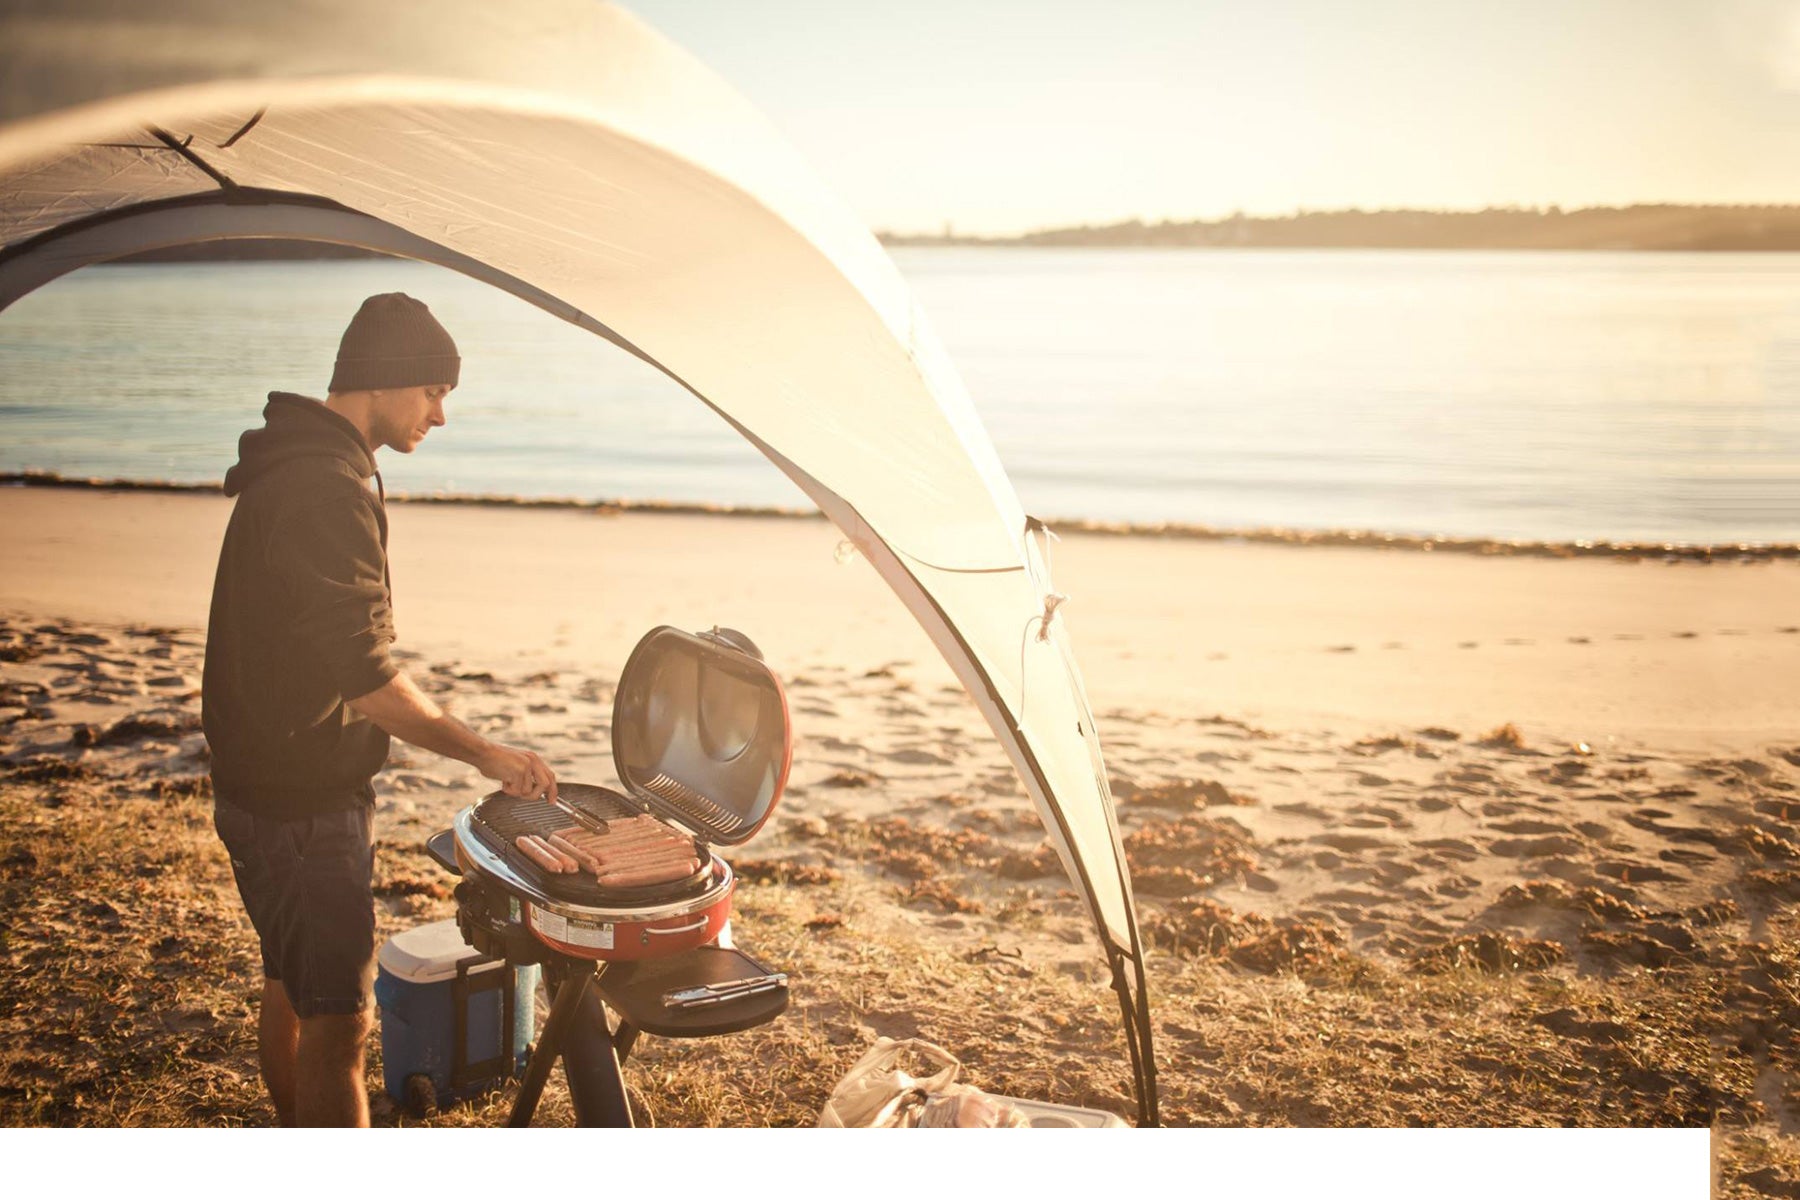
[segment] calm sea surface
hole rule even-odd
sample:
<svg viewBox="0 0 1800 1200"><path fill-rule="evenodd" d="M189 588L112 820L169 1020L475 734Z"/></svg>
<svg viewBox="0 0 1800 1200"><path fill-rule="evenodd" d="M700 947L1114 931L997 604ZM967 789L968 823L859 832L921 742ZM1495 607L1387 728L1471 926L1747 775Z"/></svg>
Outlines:
<svg viewBox="0 0 1800 1200"><path fill-rule="evenodd" d="M1028 511L1047 517L1550 539L1800 542L1800 255L917 249L894 255L962 372ZM366 294L401 289L427 300L460 342L465 368L448 427L410 458L383 455L389 489L806 506L804 496L686 392L623 353L512 298L442 269L401 261L90 267L0 312L0 469L200 482L219 479L272 388L322 395L343 325Z"/></svg>

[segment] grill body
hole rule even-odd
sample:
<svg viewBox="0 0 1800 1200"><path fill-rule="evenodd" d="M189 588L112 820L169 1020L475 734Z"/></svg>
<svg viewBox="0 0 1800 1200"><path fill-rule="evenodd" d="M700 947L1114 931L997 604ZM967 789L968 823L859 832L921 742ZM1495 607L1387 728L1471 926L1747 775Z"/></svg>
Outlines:
<svg viewBox="0 0 1800 1200"><path fill-rule="evenodd" d="M453 828L455 862L476 889L469 899L481 912L464 914L464 932L473 945L487 939L516 961L523 933L560 954L582 959L627 961L675 955L717 940L728 923L736 877L712 848L746 842L769 818L785 786L792 758L791 727L784 689L749 638L728 629L692 634L664 626L647 633L626 661L615 697L612 728L613 756L623 791L559 781L557 802L492 793L457 816ZM699 866L687 879L637 888L605 887L590 875L547 872L516 848L521 834L542 835L576 824L598 829L604 822L646 814L695 836Z"/></svg>
<svg viewBox="0 0 1800 1200"><path fill-rule="evenodd" d="M480 804L459 814L453 824L456 860L465 877L481 886L487 919L498 927L517 926L551 949L571 957L605 961L627 961L676 954L717 940L729 919L735 877L726 861L713 854L690 880L638 889L604 889L573 876L549 876L527 861L522 867L492 847L475 826Z"/></svg>

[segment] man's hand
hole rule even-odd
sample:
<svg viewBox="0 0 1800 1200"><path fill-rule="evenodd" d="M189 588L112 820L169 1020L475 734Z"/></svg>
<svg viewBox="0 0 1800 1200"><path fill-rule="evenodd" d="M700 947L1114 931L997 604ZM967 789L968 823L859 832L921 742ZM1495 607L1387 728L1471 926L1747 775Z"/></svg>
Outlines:
<svg viewBox="0 0 1800 1200"><path fill-rule="evenodd" d="M557 797L556 774L533 752L505 746L477 734L426 696L404 672L400 672L379 689L349 701L349 707L393 736L417 746L473 765L485 776L500 783L502 791L515 796L547 795L553 800Z"/></svg>
<svg viewBox="0 0 1800 1200"><path fill-rule="evenodd" d="M490 750L487 756L474 764L483 775L500 783L502 791L511 796L530 797L543 794L553 801L557 798L556 774L536 753L490 742Z"/></svg>

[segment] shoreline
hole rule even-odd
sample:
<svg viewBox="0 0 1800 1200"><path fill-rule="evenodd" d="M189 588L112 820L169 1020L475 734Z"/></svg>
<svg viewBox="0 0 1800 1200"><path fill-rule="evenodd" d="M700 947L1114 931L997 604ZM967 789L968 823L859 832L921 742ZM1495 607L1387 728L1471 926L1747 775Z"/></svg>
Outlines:
<svg viewBox="0 0 1800 1200"><path fill-rule="evenodd" d="M1219 713L1269 729L1335 730L1348 739L1446 727L1472 736L1513 722L1537 746L1626 744L1743 755L1790 738L1800 719L1790 681L1800 669L1800 625L1792 611L1795 563L1764 563L1762 569L1670 569L1668 563L1411 553L1345 545L1325 554L1286 546L1064 533L1054 563L1094 712L1106 722L1189 724ZM738 627L796 675L851 670L857 678L908 664L922 692L961 688L926 634L865 561L841 555L841 534L823 519L624 512L446 504L395 504L391 555L403 646L482 667L616 671L641 633L657 625ZM1 614L203 629L220 542L232 505L218 493L0 487Z"/></svg>
<svg viewBox="0 0 1800 1200"><path fill-rule="evenodd" d="M1177 522L1138 522L1045 518L1045 524L1058 534L1077 533L1103 537L1162 538L1231 544L1348 547L1476 556L1568 559L1595 558L1631 562L1646 561L1749 564L1800 560L1800 542L1698 544L1600 539L1559 541L1405 534L1346 529L1309 530L1282 527L1224 528ZM562 497L528 497L482 493L415 494L395 492L385 496L389 503L590 512L597 515L627 514L771 518L816 521L825 519L817 510L719 503ZM71 476L45 471L0 471L0 487L213 495L222 495L222 484Z"/></svg>

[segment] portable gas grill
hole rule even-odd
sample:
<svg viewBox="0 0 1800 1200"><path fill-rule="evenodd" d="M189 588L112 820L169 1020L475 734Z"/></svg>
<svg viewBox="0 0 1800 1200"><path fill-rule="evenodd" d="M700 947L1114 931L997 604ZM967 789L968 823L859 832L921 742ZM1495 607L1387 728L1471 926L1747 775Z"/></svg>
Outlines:
<svg viewBox="0 0 1800 1200"><path fill-rule="evenodd" d="M672 1037L716 1036L772 1021L788 1004L785 977L730 946L729 917L736 876L711 847L742 844L766 823L785 785L791 761L791 729L784 691L750 639L725 628L695 635L660 626L638 642L621 675L613 710L613 758L623 790L559 781L557 800L490 793L427 843L434 858L463 879L455 888L458 926L467 942L482 954L517 965L541 963L553 998L549 1019L529 1059L509 1124L528 1125L552 1065L561 1055L580 1125L631 1125L619 1065L641 1031ZM699 866L685 878L635 887L607 886L590 875L552 873L519 850L514 839L576 826L595 830L646 813L693 836Z"/></svg>

